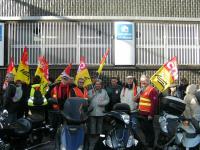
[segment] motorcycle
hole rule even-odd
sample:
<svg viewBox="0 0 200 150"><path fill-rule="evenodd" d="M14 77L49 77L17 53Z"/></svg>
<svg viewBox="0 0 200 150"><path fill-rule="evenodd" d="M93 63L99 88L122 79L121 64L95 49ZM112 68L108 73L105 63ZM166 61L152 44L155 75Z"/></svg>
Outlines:
<svg viewBox="0 0 200 150"><path fill-rule="evenodd" d="M7 119L8 117L8 112L5 110L4 110L0 112L0 147L2 150L15 149L24 149L26 146L28 135L30 134L32 126L30 122L27 119L23 118L18 119L17 121L12 123L8 123Z"/></svg>
<svg viewBox="0 0 200 150"><path fill-rule="evenodd" d="M190 120L181 120L177 130L177 132L175 140L178 145L185 148L186 150L193 149L199 150L200 148L200 122L199 122L193 118Z"/></svg>
<svg viewBox="0 0 200 150"><path fill-rule="evenodd" d="M138 142L138 141L135 137L133 131L130 121L130 106L124 103L119 103L114 106L112 111L107 113L105 116L106 120L109 120L109 124L110 126L106 135L102 134L100 136L100 141L102 141L106 149L117 149L115 150L122 149L132 149L137 146Z"/></svg>
<svg viewBox="0 0 200 150"><path fill-rule="evenodd" d="M89 107L88 106L88 101L82 98L76 97L72 97L67 99L61 112L61 113L63 117L63 123L59 128L56 135L56 150L82 150L84 146L84 142L86 127L86 122L88 118L88 113L91 111Z"/></svg>
<svg viewBox="0 0 200 150"><path fill-rule="evenodd" d="M160 102L160 107L161 113L159 119L158 118L158 123L160 127L159 130L155 136L154 147L157 149L175 149L173 150L177 149L177 144L175 141L176 136L178 128L179 122L181 120L183 111L185 110L185 105L184 101L178 98L171 96L164 96L166 97L161 97Z"/></svg>

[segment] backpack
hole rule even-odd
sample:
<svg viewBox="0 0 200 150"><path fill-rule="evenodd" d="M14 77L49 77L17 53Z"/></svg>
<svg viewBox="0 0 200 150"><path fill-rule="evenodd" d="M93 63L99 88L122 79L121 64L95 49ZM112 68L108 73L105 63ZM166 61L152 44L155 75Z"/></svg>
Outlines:
<svg viewBox="0 0 200 150"><path fill-rule="evenodd" d="M40 88L35 88L34 97L33 104L36 105L42 105L43 103L43 99L44 99L42 94L40 90Z"/></svg>
<svg viewBox="0 0 200 150"><path fill-rule="evenodd" d="M22 87L20 86L11 85L14 86L15 86L16 89L14 97L12 98L13 102L19 102L21 100L23 92L22 89Z"/></svg>
<svg viewBox="0 0 200 150"><path fill-rule="evenodd" d="M199 105L200 105L200 90L197 90L195 94L195 96Z"/></svg>

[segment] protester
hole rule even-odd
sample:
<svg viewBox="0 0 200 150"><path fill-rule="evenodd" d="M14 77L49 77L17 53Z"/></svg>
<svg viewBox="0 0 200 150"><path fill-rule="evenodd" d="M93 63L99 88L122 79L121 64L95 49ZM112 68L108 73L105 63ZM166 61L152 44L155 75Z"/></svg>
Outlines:
<svg viewBox="0 0 200 150"><path fill-rule="evenodd" d="M186 89L189 84L187 79L186 78L182 78L180 82L180 84L177 89L177 97L183 100L186 94L185 91L186 93Z"/></svg>
<svg viewBox="0 0 200 150"><path fill-rule="evenodd" d="M83 87L85 81L84 78L79 78L77 83L78 85L73 88L72 88L70 96L73 97L80 97L81 98L88 99L88 93L87 89Z"/></svg>
<svg viewBox="0 0 200 150"><path fill-rule="evenodd" d="M137 86L137 82L135 77L131 76L127 76L126 79L127 79L127 83L125 85L122 89L120 96L121 100L121 103L126 103L130 106L131 110L136 110L138 106L138 99L140 95L139 96L140 92L140 87Z"/></svg>
<svg viewBox="0 0 200 150"><path fill-rule="evenodd" d="M186 105L185 111L183 112L184 116L188 119L194 118L199 121L200 121L200 105L195 94L197 91L197 85L193 84L189 85L186 89L186 96L184 97L184 101Z"/></svg>
<svg viewBox="0 0 200 150"><path fill-rule="evenodd" d="M17 118L21 118L28 115L28 107L27 102L30 96L30 86L29 86L25 83L20 80L15 81L16 83L16 85L17 89L20 89L16 91L19 91L17 92L21 91L22 93L21 97L19 101L19 108L17 114Z"/></svg>
<svg viewBox="0 0 200 150"><path fill-rule="evenodd" d="M89 98L90 106L93 107L93 111L89 114L89 127L90 125L89 132L90 136L89 137L89 150L93 150L95 146L95 143L98 141L99 135L100 134L102 133L103 119L104 111L105 111L105 107L109 102L109 97L105 89L102 89L102 81L99 79L97 79L95 84L95 88L90 90L89 90L88 94Z"/></svg>
<svg viewBox="0 0 200 150"><path fill-rule="evenodd" d="M177 97L177 84L171 84L168 91L168 95L172 96Z"/></svg>
<svg viewBox="0 0 200 150"><path fill-rule="evenodd" d="M45 107L46 107L48 103L46 98L42 93L42 88L41 90L42 85L41 84L41 80L40 76L36 75L37 76L34 76L33 80L33 84L31 86L30 94L30 98L28 99L29 115L28 113L29 117L35 118L33 119L45 120L45 115L46 111ZM34 114L37 114L37 118L33 117L36 115Z"/></svg>
<svg viewBox="0 0 200 150"><path fill-rule="evenodd" d="M148 76L144 75L142 75L140 79L141 88L142 90L140 95L139 104L138 111L139 109L139 114L141 117L139 118L139 122L142 130L144 133L146 138L146 142L148 143L150 147L153 146L154 142L154 137L153 120L154 116L158 108L158 92L154 87L150 85L150 80Z"/></svg>
<svg viewBox="0 0 200 150"><path fill-rule="evenodd" d="M56 84L55 86L52 90L51 93L51 97L57 100L59 105L59 109L61 109L62 111L63 107L64 103L65 103L66 99L70 97L70 92L72 83L71 79L72 79L69 75L65 74L61 75L61 82Z"/></svg>
<svg viewBox="0 0 200 150"><path fill-rule="evenodd" d="M16 86L14 82L14 74L10 73L8 74L7 75L7 79L8 85L5 89L5 91L3 97L4 101L3 104L4 110L5 108L8 112L8 122L11 123L16 121L17 119L17 113L19 106L19 105L18 101L15 101L14 96L15 98L16 90Z"/></svg>
<svg viewBox="0 0 200 150"><path fill-rule="evenodd" d="M105 107L107 107L106 110L108 111L110 111L114 108L113 107L116 103L120 103L120 96L122 88L119 84L118 86L118 81L117 77L112 77L111 80L111 84L110 86L106 88L106 90L110 99L110 101L108 105Z"/></svg>

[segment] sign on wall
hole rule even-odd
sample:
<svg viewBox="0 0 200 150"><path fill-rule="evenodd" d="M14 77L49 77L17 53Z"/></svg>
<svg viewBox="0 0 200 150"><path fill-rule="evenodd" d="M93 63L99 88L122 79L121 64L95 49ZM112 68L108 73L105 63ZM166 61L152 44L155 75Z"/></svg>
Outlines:
<svg viewBox="0 0 200 150"><path fill-rule="evenodd" d="M0 23L0 66L3 66L4 64L4 23Z"/></svg>
<svg viewBox="0 0 200 150"><path fill-rule="evenodd" d="M133 22L116 22L114 23L115 29L115 65L135 65L135 26Z"/></svg>

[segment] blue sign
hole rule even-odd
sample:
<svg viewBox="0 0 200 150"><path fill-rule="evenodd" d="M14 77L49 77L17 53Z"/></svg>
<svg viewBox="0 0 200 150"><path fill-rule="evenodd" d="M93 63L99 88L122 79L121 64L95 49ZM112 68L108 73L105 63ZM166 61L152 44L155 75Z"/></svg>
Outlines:
<svg viewBox="0 0 200 150"><path fill-rule="evenodd" d="M117 27L117 40L132 40L133 38L133 25L131 24L118 24Z"/></svg>
<svg viewBox="0 0 200 150"><path fill-rule="evenodd" d="M0 41L2 41L3 35L2 36L3 31L3 27L4 26L0 25Z"/></svg>

